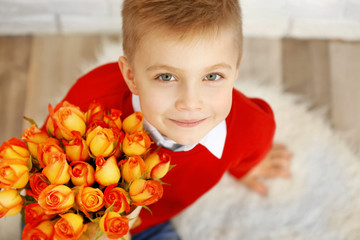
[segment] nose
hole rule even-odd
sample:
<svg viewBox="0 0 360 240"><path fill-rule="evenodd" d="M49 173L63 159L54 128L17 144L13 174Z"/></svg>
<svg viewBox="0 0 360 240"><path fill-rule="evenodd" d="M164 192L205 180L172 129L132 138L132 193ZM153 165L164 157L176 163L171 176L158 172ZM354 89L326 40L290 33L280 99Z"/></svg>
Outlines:
<svg viewBox="0 0 360 240"><path fill-rule="evenodd" d="M180 111L188 111L199 110L203 108L203 101L201 98L201 94L200 90L196 86L190 85L184 85L183 87L182 85L178 94L177 100L175 104L176 109Z"/></svg>

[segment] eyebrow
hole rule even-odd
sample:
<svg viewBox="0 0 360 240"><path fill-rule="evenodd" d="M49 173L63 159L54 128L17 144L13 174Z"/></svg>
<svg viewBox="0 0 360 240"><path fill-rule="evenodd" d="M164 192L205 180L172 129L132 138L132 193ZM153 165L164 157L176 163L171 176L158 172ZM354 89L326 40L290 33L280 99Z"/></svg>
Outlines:
<svg viewBox="0 0 360 240"><path fill-rule="evenodd" d="M147 72L162 69L167 69L173 72L181 70L182 69L178 69L178 68L163 64L154 64L156 65L149 66L146 70ZM214 69L222 68L226 68L227 69L232 70L232 66L226 63L220 63L218 64L217 64L210 66L206 68L206 72L208 72Z"/></svg>

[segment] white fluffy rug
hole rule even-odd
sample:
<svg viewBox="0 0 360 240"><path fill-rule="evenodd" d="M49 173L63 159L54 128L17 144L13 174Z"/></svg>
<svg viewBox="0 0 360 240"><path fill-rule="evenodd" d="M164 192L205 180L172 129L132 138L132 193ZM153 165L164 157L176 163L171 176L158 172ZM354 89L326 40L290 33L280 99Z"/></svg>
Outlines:
<svg viewBox="0 0 360 240"><path fill-rule="evenodd" d="M183 239L218 239L271 240L293 240L297 239L306 240L340 240L347 239L356 240L360 239L360 161L341 139L334 133L323 119L319 113L307 111L306 104L298 102L296 97L284 93L279 89L267 86L262 86L253 81L241 81L236 84L237 88L251 96L260 97L268 101L274 110L278 126L275 139L280 142L285 143L294 154L292 161L292 178L288 180L278 179L265 181L270 190L268 197L264 198L250 192L241 184L228 175L224 176L220 183L174 220L176 226Z"/></svg>
<svg viewBox="0 0 360 240"><path fill-rule="evenodd" d="M261 97L270 103L274 110L278 126L275 139L279 142L284 143L294 154L292 161L292 177L290 180L278 179L265 181L270 190L268 197L264 198L248 190L241 184L228 175L224 176L217 186L210 191L180 215L175 218L173 222L183 240L209 240L213 239L242 240L320 240L360 240L360 161L344 142L332 130L319 112L311 112L307 110L307 104L299 102L297 97L284 93L278 88L259 84L254 80L237 82L236 87L249 96ZM104 53L99 54L98 62L90 64L83 71L110 61L116 61L121 52L120 44L109 43L105 43Z"/></svg>

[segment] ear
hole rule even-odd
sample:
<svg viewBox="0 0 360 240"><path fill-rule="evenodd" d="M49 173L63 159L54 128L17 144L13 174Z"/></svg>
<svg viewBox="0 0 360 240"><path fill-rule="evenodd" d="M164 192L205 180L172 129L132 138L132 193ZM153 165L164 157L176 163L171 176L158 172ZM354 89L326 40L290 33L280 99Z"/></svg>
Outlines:
<svg viewBox="0 0 360 240"><path fill-rule="evenodd" d="M237 80L239 75L239 68L237 68L235 75L235 80Z"/></svg>
<svg viewBox="0 0 360 240"><path fill-rule="evenodd" d="M130 90L133 94L138 95L138 90L135 83L134 77L134 73L127 59L123 56L121 56L118 61L119 67L121 71L125 81Z"/></svg>
<svg viewBox="0 0 360 240"><path fill-rule="evenodd" d="M239 60L239 62L237 66L235 77L236 81L238 79L239 71L240 66L243 59L243 55L242 54Z"/></svg>

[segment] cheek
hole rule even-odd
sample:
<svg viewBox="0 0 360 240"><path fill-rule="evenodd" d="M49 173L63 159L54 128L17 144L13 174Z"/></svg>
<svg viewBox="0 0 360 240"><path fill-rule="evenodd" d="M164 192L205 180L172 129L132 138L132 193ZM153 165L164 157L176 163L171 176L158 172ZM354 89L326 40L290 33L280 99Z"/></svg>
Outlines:
<svg viewBox="0 0 360 240"><path fill-rule="evenodd" d="M169 110L170 106L171 99L167 99L163 94L157 93L149 94L145 93L142 95L140 95L140 102L141 110L143 114L145 119L153 125L158 125L156 124L160 117L162 116Z"/></svg>
<svg viewBox="0 0 360 240"><path fill-rule="evenodd" d="M223 118L225 119L229 113L232 105L232 94L231 94L225 93L227 94L218 94L216 99L213 99L212 102L212 109L218 118L219 117Z"/></svg>

